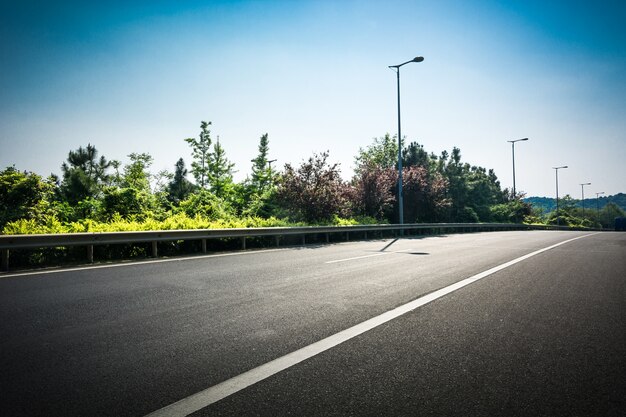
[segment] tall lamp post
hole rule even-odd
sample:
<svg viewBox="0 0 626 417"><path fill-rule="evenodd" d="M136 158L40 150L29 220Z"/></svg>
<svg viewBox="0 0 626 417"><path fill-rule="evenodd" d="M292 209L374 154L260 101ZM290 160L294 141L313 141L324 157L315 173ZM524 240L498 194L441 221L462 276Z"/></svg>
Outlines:
<svg viewBox="0 0 626 417"><path fill-rule="evenodd" d="M556 210L557 222L557 226L560 225L559 209L559 205L558 186L558 170L568 168L568 166L561 166L559 167L553 167L554 170L555 168L556 178Z"/></svg>
<svg viewBox="0 0 626 417"><path fill-rule="evenodd" d="M529 139L527 138L524 138L515 140L506 141L512 144L512 156L513 176L513 198L515 198L516 194L515 172L515 143L521 141L526 141Z"/></svg>
<svg viewBox="0 0 626 417"><path fill-rule="evenodd" d="M582 203L582 215L584 221L585 206L584 199L584 186L588 185L592 185L591 184L590 182L586 183L582 183L579 185L581 185Z"/></svg>
<svg viewBox="0 0 626 417"><path fill-rule="evenodd" d="M604 192L596 192L596 201L597 215L597 219L598 223L600 223L599 206L599 195L602 195L606 193Z"/></svg>
<svg viewBox="0 0 626 417"><path fill-rule="evenodd" d="M400 67L409 63L416 62L422 62L425 58L418 56L409 61L402 63L403 64L389 66L389 68L394 69L397 74L397 95L398 117L398 170L399 174L398 185L398 194L399 216L399 224L404 224L403 209L403 197L402 184L403 180L402 175L402 158L401 151L402 153L401 140L401 124L400 101Z"/></svg>

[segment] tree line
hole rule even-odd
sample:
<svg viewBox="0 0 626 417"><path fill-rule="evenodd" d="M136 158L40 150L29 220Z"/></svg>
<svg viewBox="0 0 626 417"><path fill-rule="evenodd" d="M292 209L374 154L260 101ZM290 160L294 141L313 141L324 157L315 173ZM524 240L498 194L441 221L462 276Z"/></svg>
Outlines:
<svg viewBox="0 0 626 417"><path fill-rule="evenodd" d="M184 139L191 149L191 163L189 169L182 156L175 164L173 172L163 171L154 174L149 170L154 160L149 153L130 153L128 164L106 159L92 144L70 151L61 166L62 176L51 175L45 178L35 173L9 167L0 172L0 230L5 234L222 227L238 227L309 224L397 223L397 138L389 135L374 139L367 147L359 149L355 158L355 172L352 179L344 181L338 164L332 163L328 152L317 153L298 165L285 164L281 171L271 165L268 133L260 136L257 156L252 161L251 174L242 182L233 181L234 164L228 159L222 142L211 135L211 122L201 121L198 137ZM494 172L462 161L459 147L437 155L428 152L416 141L402 147L405 222L552 222L557 220L533 211L531 205L501 186ZM593 221L579 218L564 203L561 223L594 225Z"/></svg>

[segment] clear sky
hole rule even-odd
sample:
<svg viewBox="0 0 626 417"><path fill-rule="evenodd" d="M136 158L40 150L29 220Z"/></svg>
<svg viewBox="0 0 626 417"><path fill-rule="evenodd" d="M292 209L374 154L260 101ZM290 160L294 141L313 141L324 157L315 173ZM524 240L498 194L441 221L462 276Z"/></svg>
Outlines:
<svg viewBox="0 0 626 417"><path fill-rule="evenodd" d="M580 182L593 183L584 189L587 197L600 190L610 194L626 191L626 4L623 0L427 1L116 1L39 2L26 0L2 5L0 16L0 169L11 165L43 175L58 173L69 151L91 143L107 158L126 162L131 152L149 152L155 159L152 171L171 170L180 156L190 165L192 153L183 138L199 135L200 120L213 121L212 138L218 135L241 180L249 174L261 134L269 133L271 159L296 165L316 152L329 150L332 162L340 162L344 178L351 177L355 153L378 137L397 131L396 74L387 67L422 55L426 60L401 67L402 135L423 144L427 151L437 153L459 147L465 162L494 169L505 188L512 184L510 139L529 137L530 141L516 144L516 188L530 196L554 196L554 166L570 165L559 173L559 193L580 197Z"/></svg>

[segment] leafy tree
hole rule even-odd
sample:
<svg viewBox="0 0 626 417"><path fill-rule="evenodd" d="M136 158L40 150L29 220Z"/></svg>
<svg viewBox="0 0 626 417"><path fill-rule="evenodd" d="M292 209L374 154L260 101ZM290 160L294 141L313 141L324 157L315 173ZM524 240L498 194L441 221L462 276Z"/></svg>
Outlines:
<svg viewBox="0 0 626 417"><path fill-rule="evenodd" d="M547 219L547 224L558 224L562 226L581 226L582 220L576 216L576 203L574 199L568 194L563 197L559 198L559 206L558 214L556 210L548 214Z"/></svg>
<svg viewBox="0 0 626 417"><path fill-rule="evenodd" d="M153 164L153 157L147 153L132 153L128 156L132 162L124 167L124 173L122 181L122 185L126 188L130 188L148 193L150 192L150 183L151 175L148 169Z"/></svg>
<svg viewBox="0 0 626 417"><path fill-rule="evenodd" d="M285 170L278 191L278 198L282 205L294 216L298 219L312 223L328 221L337 215L342 215L346 213L347 205L347 187L342 181L338 164L328 164L328 151L320 154L315 154L307 161L302 163L299 168L295 169L289 164L285 164Z"/></svg>
<svg viewBox="0 0 626 417"><path fill-rule="evenodd" d="M614 224L615 218L620 217L626 217L626 211L620 207L615 203L611 202L607 204L600 211L600 220L602 227L607 228L614 228Z"/></svg>
<svg viewBox="0 0 626 417"><path fill-rule="evenodd" d="M70 151L68 155L67 162L62 163L63 179L61 186L61 192L65 199L72 204L76 203L88 197L93 197L97 196L109 179L106 171L111 165L104 156L98 157L98 152L94 146L88 144L86 148L80 147L75 151Z"/></svg>
<svg viewBox="0 0 626 417"><path fill-rule="evenodd" d="M45 180L39 175L26 171L22 172L12 167L8 167L0 173L0 231L9 222L21 219L38 219L48 210L54 194L55 186L53 177Z"/></svg>
<svg viewBox="0 0 626 417"><path fill-rule="evenodd" d="M185 166L184 158L181 158L176 162L174 175L167 187L168 195L168 199L172 202L176 204L185 199L193 192L194 188L193 184L186 178L188 171Z"/></svg>
<svg viewBox="0 0 626 417"><path fill-rule="evenodd" d="M508 197L507 193L502 191L498 180L493 170L487 172L485 168L473 166L465 173L466 177L465 180L467 183L467 206L471 207L482 221L491 221L491 207L497 204L503 204L507 201Z"/></svg>
<svg viewBox="0 0 626 417"><path fill-rule="evenodd" d="M491 217L490 215L492 221L506 223L521 223L533 215L532 206L520 199L513 199L504 203L497 204L490 207Z"/></svg>
<svg viewBox="0 0 626 417"><path fill-rule="evenodd" d="M393 207L396 200L395 193L395 189L398 178L397 170L390 168L383 168L372 163L366 163L360 167L359 171L355 176L353 180L354 193L353 196L353 208L356 213L362 216L368 216L373 217L379 220L388 219L392 216Z"/></svg>
<svg viewBox="0 0 626 417"><path fill-rule="evenodd" d="M109 177L109 185L112 186L118 186L116 187L122 186L122 175L120 174L120 170L119 170L122 164L121 161L117 160L114 160L110 161L110 166L115 170L114 174Z"/></svg>
<svg viewBox="0 0 626 417"><path fill-rule="evenodd" d="M198 139L194 138L188 138L184 140L192 146L192 153L193 161L191 165L191 171L196 181L196 184L202 188L206 188L208 185L207 180L209 176L210 172L209 162L212 142L210 135L210 131L208 128L211 124L211 122L202 121L200 127L202 128Z"/></svg>
<svg viewBox="0 0 626 417"><path fill-rule="evenodd" d="M470 207L468 207L469 193L468 181L466 181L470 168L469 164L461 163L461 156L459 148L454 147L449 157L447 152L443 151L437 164L438 170L446 179L448 183L448 187L446 195L450 200L450 204L445 221L474 222L478 222L478 217L475 211Z"/></svg>
<svg viewBox="0 0 626 417"><path fill-rule="evenodd" d="M130 187L119 188L115 187L107 187L104 191L102 202L102 208L105 218L111 219L118 215L125 219L129 219L144 220L152 215L153 201L152 196L144 190Z"/></svg>
<svg viewBox="0 0 626 417"><path fill-rule="evenodd" d="M447 182L441 174L435 172L431 173L426 167L419 165L414 165L403 169L403 176L404 210L405 220L409 222L431 222L440 221L450 204L450 201L446 198ZM394 216L397 215L397 207L394 211Z"/></svg>
<svg viewBox="0 0 626 417"><path fill-rule="evenodd" d="M193 218L198 215L200 215L212 220L227 219L232 216L232 207L227 203L220 199L208 190L200 189L198 191L189 195L186 199L181 201L176 211L185 213L188 217Z"/></svg>
<svg viewBox="0 0 626 417"><path fill-rule="evenodd" d="M373 166L377 166L381 168L390 168L397 167L398 151L397 137L392 137L387 133L383 138L374 138L374 143L365 149L359 149L359 153L355 158L356 172L358 173L361 167Z"/></svg>

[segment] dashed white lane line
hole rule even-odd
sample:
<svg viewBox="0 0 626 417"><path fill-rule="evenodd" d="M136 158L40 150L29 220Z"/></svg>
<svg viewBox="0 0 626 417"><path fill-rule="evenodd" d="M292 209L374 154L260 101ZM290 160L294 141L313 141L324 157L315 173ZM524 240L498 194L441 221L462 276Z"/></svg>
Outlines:
<svg viewBox="0 0 626 417"><path fill-rule="evenodd" d="M395 252L382 252L373 254L354 257L336 260L327 261L324 263L329 264L330 264L348 261L362 259L373 257L388 255Z"/></svg>
<svg viewBox="0 0 626 417"><path fill-rule="evenodd" d="M182 417L193 413L254 384L362 334L431 302L479 280L527 259L562 245L597 233L579 236L533 252L485 271L429 294L340 332L307 346L222 382L149 414L145 417Z"/></svg>

